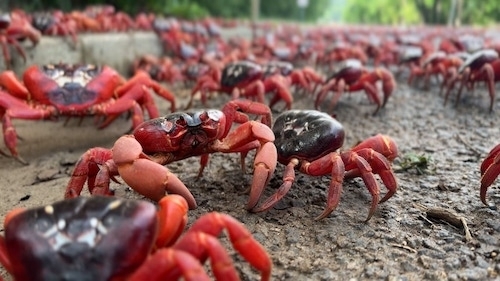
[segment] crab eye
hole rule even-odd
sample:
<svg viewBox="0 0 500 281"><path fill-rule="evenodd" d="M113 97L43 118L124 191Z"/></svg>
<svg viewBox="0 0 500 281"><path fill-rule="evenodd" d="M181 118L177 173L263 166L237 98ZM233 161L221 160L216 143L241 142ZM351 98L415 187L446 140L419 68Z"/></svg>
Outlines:
<svg viewBox="0 0 500 281"><path fill-rule="evenodd" d="M203 122L208 120L209 118L210 120L210 117L207 111L202 112L199 116L199 119Z"/></svg>
<svg viewBox="0 0 500 281"><path fill-rule="evenodd" d="M176 121L176 125L182 126L186 126L187 124L187 122L183 116L179 116L179 117Z"/></svg>
<svg viewBox="0 0 500 281"><path fill-rule="evenodd" d="M173 123L168 121L166 121L161 123L162 128L165 132L170 133L173 129L175 127Z"/></svg>
<svg viewBox="0 0 500 281"><path fill-rule="evenodd" d="M215 121L219 121L221 118L223 114L221 111L217 110L210 110L206 111L207 114L210 119Z"/></svg>

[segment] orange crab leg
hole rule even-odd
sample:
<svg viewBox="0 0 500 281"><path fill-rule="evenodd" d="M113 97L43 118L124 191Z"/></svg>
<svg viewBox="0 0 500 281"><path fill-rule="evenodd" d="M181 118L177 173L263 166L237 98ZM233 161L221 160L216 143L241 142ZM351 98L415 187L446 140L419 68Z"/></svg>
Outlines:
<svg viewBox="0 0 500 281"><path fill-rule="evenodd" d="M331 79L331 80L326 83L328 84L323 85L318 94L315 100L314 107L315 109L319 109L320 105L328 93L328 92L333 90L336 89L337 84L337 80L335 79Z"/></svg>
<svg viewBox="0 0 500 281"><path fill-rule="evenodd" d="M14 118L18 119L37 120L46 119L54 114L55 109L51 107L41 108L31 108L24 102L0 90L0 115L4 137L4 142L13 157L23 164L27 164L27 162L20 157L17 148L17 134L11 119Z"/></svg>
<svg viewBox="0 0 500 281"><path fill-rule="evenodd" d="M334 109L334 108L337 104L341 96L343 95L346 84L344 79L339 79L337 84L334 86L337 88L335 93L330 103L329 109L330 111Z"/></svg>
<svg viewBox="0 0 500 281"><path fill-rule="evenodd" d="M146 100L148 104L146 106L149 117L154 118L159 117L159 112L155 104L150 102L151 98L144 86L140 85L135 85L130 87L127 92L122 94L116 101L104 106L99 105L96 109L97 113L108 117L98 126L101 129L106 127L121 114L129 110L132 111L133 128L135 128L144 121L143 112L139 104Z"/></svg>
<svg viewBox="0 0 500 281"><path fill-rule="evenodd" d="M280 201L289 191L295 180L295 168L298 163L297 159L292 159L285 168L283 175L283 183L274 194L269 197L262 203L258 206L249 210L252 212L261 212L266 211L270 209Z"/></svg>
<svg viewBox="0 0 500 281"><path fill-rule="evenodd" d="M250 232L246 229L244 225L231 216L224 214L213 212L203 216L195 222L185 235L172 247L175 249L185 251L196 257L203 262L209 255L212 261L217 261L216 258L220 257L221 251L218 247L213 240L207 239L208 236L217 237L221 234L223 230L227 231L232 245L252 266L261 272L261 280L265 281L270 279L272 264L271 260L268 254L261 244L253 238ZM223 260L220 264L213 265L213 270L223 274L227 274L226 267L233 264ZM206 235L197 235L201 233ZM222 280L230 280L228 279L219 279Z"/></svg>
<svg viewBox="0 0 500 281"><path fill-rule="evenodd" d="M199 91L200 91L202 104L204 105L206 104L207 96L207 92L215 91L219 91L220 89L218 83L208 76L204 76L199 79L198 80L196 84L193 88L190 95L190 99L188 103L185 108L186 109L187 109L191 108L194 97L195 94Z"/></svg>
<svg viewBox="0 0 500 281"><path fill-rule="evenodd" d="M293 101L293 97L290 92L288 88L289 88L289 83L286 77L275 75L263 81L264 88L264 92L275 92L275 95L270 102L269 107L272 108L280 99L284 101L286 105L286 109L289 110L291 109Z"/></svg>
<svg viewBox="0 0 500 281"><path fill-rule="evenodd" d="M0 74L0 85L1 87L6 89L10 95L14 96L22 100L29 100L30 98L30 94L26 87L18 79L13 71L5 71L1 73Z"/></svg>
<svg viewBox="0 0 500 281"><path fill-rule="evenodd" d="M187 223L188 217L187 219L188 206L187 201L180 195L171 194L162 198L158 203L159 207L157 214L158 222L158 236L156 242L156 248L162 248L170 246L174 243L182 233Z"/></svg>
<svg viewBox="0 0 500 281"><path fill-rule="evenodd" d="M147 77L147 81L145 76L143 79L146 81L143 82L146 87L150 88L159 95L170 102L171 104L171 109L170 107L171 112L175 112L176 110L176 106L175 95L170 91L166 88L162 87L160 84L153 80L148 76ZM149 117L152 118L154 117Z"/></svg>
<svg viewBox="0 0 500 281"><path fill-rule="evenodd" d="M277 153L276 148L273 143L265 143L257 153L255 157L254 164L254 171L252 184L250 188L250 195L249 200L247 204L247 209L249 210L255 206L260 198L265 187L268 183L273 174L276 167L277 159Z"/></svg>
<svg viewBox="0 0 500 281"><path fill-rule="evenodd" d="M343 187L343 183L345 168L342 157L338 153L334 152L322 157L310 163L307 163L301 167L301 171L307 174L315 176L321 176L329 174L332 176L327 195L327 203L326 207L322 213L314 219L318 220L322 219L326 217L335 210L339 203Z"/></svg>
<svg viewBox="0 0 500 281"><path fill-rule="evenodd" d="M267 184L273 174L277 164L277 152L273 142L275 138L271 129L267 126L259 122L253 121L249 121L238 127L233 131L221 142L214 145L214 149L217 151L229 153L230 152L242 152L241 147L247 147L256 140L260 143L259 148L256 154L254 162L254 172L250 195L249 201L247 204L247 209L253 208L257 203L261 195L264 188Z"/></svg>
<svg viewBox="0 0 500 281"><path fill-rule="evenodd" d="M388 190L387 194L381 199L379 203L384 202L390 198L396 193L397 189L397 184L396 179L389 162L385 156L378 152L372 149L368 148L356 151L359 156L367 160L372 168L374 173L379 175L382 181Z"/></svg>
<svg viewBox="0 0 500 281"><path fill-rule="evenodd" d="M181 277L187 281L209 281L210 278L205 271L202 264L194 257L188 253L168 248L159 250L149 257L127 280L133 281L154 280L177 280Z"/></svg>
<svg viewBox="0 0 500 281"><path fill-rule="evenodd" d="M380 153L386 157L389 161L393 161L398 155L398 148L396 142L390 137L386 135L378 134L369 138L368 138L351 149L352 150L356 151L367 148L370 148Z"/></svg>
<svg viewBox="0 0 500 281"><path fill-rule="evenodd" d="M377 181L374 176L373 171L369 163L355 152L352 151L342 152L342 158L345 165L345 170L357 169L359 170L360 176L365 184L365 185L372 196L372 202L367 219L364 221L367 221L371 218L375 211L379 202L380 187Z"/></svg>
<svg viewBox="0 0 500 281"><path fill-rule="evenodd" d="M99 171L99 167L105 164L108 160L112 158L112 154L111 150L97 147L90 149L83 154L76 164L69 181L65 193L64 198L68 199L78 197L82 191L86 181L88 181L88 188L90 193L94 192L96 177ZM102 192L103 195L113 195L109 190L109 180L112 175L106 174L106 179L100 181L106 181L107 178L108 185L107 192Z"/></svg>
<svg viewBox="0 0 500 281"><path fill-rule="evenodd" d="M249 120L248 116L244 113L256 114L261 116L261 123L265 124L269 127L271 127L272 121L272 114L270 108L266 105L262 103L252 101L245 99L236 99L227 103L222 110L228 119L229 120L235 120L232 122L240 123L244 123ZM224 135L228 133L231 128L232 124L227 124L226 129Z"/></svg>

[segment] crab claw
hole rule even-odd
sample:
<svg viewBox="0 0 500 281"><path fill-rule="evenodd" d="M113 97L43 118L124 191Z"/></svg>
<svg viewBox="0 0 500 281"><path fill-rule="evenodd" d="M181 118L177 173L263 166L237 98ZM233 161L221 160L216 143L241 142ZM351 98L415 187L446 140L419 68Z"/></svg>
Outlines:
<svg viewBox="0 0 500 281"><path fill-rule="evenodd" d="M170 192L182 196L187 202L190 209L194 209L197 205L193 196L186 186L172 173L164 166L152 161L147 155L142 152L142 147L132 135L127 135L118 139L112 149L113 159L117 167L119 173L123 180L132 188L139 193L153 200L158 201L164 197L166 192Z"/></svg>

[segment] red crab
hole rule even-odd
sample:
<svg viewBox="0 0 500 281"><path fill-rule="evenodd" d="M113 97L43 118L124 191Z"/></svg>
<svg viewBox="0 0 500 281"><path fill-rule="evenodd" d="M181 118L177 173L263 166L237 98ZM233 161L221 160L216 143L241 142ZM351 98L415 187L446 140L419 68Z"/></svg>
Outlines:
<svg viewBox="0 0 500 281"><path fill-rule="evenodd" d="M21 10L15 10L10 13L0 13L0 48L1 48L7 70L11 68L11 56L9 50L9 45L13 46L22 58L26 61L26 52L19 42L27 38L35 45L38 44L41 37L41 33L31 25L26 15Z"/></svg>
<svg viewBox="0 0 500 281"><path fill-rule="evenodd" d="M497 178L500 173L500 144L498 144L489 152L487 156L483 161L480 167L481 176L480 197L482 202L487 206L486 199L486 195L488 187L492 185Z"/></svg>
<svg viewBox="0 0 500 281"><path fill-rule="evenodd" d="M271 80L276 76L281 77L285 77L287 81L286 83L281 82L267 83L270 84L282 84L286 85L289 84L289 87L294 86L298 87L307 92L314 93L317 85L324 83L322 75L316 72L313 68L309 67L299 68L295 68L292 63L283 61L272 61L265 64L264 67L264 82L266 85L266 80Z"/></svg>
<svg viewBox="0 0 500 281"><path fill-rule="evenodd" d="M229 215L213 212L202 216L181 236L187 222L187 203L181 196L171 195L162 199L158 204L159 210L150 202L139 200L127 200L101 196L83 197L56 202L47 206L29 209L15 209L8 214L4 223L5 236L0 236L0 262L16 281L33 280L163 280L211 280L202 265L210 257L213 275L219 280L239 280L239 276L227 251L218 240L218 236L226 229L233 246L252 266L261 272L261 280L269 280L272 264L269 256L261 244L256 241L242 223Z"/></svg>
<svg viewBox="0 0 500 281"><path fill-rule="evenodd" d="M341 42L341 41L334 44L330 50L326 50L324 54L318 56L316 61L316 65L327 65L329 70L335 63L351 59L355 59L359 61L364 64L368 61L368 57L365 51L359 46L345 42Z"/></svg>
<svg viewBox="0 0 500 281"><path fill-rule="evenodd" d="M221 152L225 153L242 152L241 164L244 169L244 156L249 150L257 149L254 164L254 174L249 201L253 203L257 201L275 169L277 160L276 149L273 143L274 136L269 126L271 119L270 109L266 105L245 100L238 99L228 103L222 110L202 110L191 112L179 112L144 122L134 130L133 135L125 135L117 140L112 149L94 148L87 151L80 159L76 165L65 193L65 199L79 196L87 179L89 191L93 194L111 195L114 193L109 188L110 179L118 175L132 188L143 195L154 200L159 200L165 195L165 191L181 195L188 201L190 208L196 208L196 202L191 193L183 183L163 165L194 156L201 156L201 165L198 176L202 175L203 170L208 162L210 153ZM248 121L248 116L240 111L262 115L262 123L255 121ZM233 122L242 123L237 128L230 132Z"/></svg>
<svg viewBox="0 0 500 281"><path fill-rule="evenodd" d="M76 20L75 20L60 10L56 10L51 12L36 12L32 14L32 25L41 32L45 35L52 36L70 36L72 41L75 47L78 42L77 34L78 32L77 28L78 28Z"/></svg>
<svg viewBox="0 0 500 281"><path fill-rule="evenodd" d="M263 69L259 64L249 61L238 61L227 64L220 72L218 69L214 69L206 74L199 77L196 84L191 91L191 97L186 108L190 108L195 94L200 91L202 103L205 103L208 92L224 92L230 94L235 98L242 96L258 96L258 102L264 102L264 86L261 80L263 73Z"/></svg>
<svg viewBox="0 0 500 281"><path fill-rule="evenodd" d="M166 56L156 57L152 55L146 54L134 60L132 67L133 74L140 70L145 71L155 80L161 82L166 82L170 84L174 84L176 82L184 80L182 69L179 65L175 64L171 58Z"/></svg>
<svg viewBox="0 0 500 281"><path fill-rule="evenodd" d="M127 81L112 68L105 66L56 64L39 66L33 65L24 72L22 83L12 71L6 71L0 74L0 115L3 126L4 140L13 157L23 163L27 163L19 155L16 147L17 141L17 134L10 119L26 119L30 120L53 119L60 116L73 117L80 117L92 115L108 117L99 127L103 128L122 113L131 110L133 114L134 128L144 120L142 106L146 109L151 119L160 116L153 99L149 93L148 88L152 89L164 98L171 102L171 110L175 112L175 96L169 91L151 79L147 73L139 72L133 77Z"/></svg>
<svg viewBox="0 0 500 281"><path fill-rule="evenodd" d="M495 82L500 80L500 62L499 55L494 49L483 49L469 56L467 60L462 64L458 70L458 74L449 81L444 103L446 105L451 90L456 82L460 81L460 86L458 90L455 105L457 105L460 99L463 87L465 86L470 89L474 89L474 84L479 81L484 81L488 87L490 99L490 104L489 111L492 112L495 98Z"/></svg>
<svg viewBox="0 0 500 281"><path fill-rule="evenodd" d="M272 91L276 90L277 95L287 103L287 108L290 109L293 99L289 91L289 87L285 81L272 80L264 81L264 70L262 66L253 62L247 60L228 63L223 69L221 74L209 72L199 78L191 93L191 98L187 106L188 109L191 106L194 95L199 91L202 97L202 101L204 104L208 92L222 92L231 94L234 100L241 96L247 98L254 98L261 103L265 102L264 96L267 90ZM265 83L269 84L266 87Z"/></svg>
<svg viewBox="0 0 500 281"><path fill-rule="evenodd" d="M286 166L283 177L283 183L276 192L259 206L249 206L252 212L261 212L270 209L284 197L290 189L295 179L295 168L303 173L314 176L331 175L332 178L327 196L327 207L316 219L323 219L335 210L340 200L344 178L361 177L372 196L372 204L366 222L370 219L374 213L378 204L387 200L393 196L397 189L397 182L390 163L398 156L397 144L389 137L384 135L379 135L369 138L350 149L342 152L338 152L344 141L344 130L342 125L328 114L314 110L292 110L283 113L276 119L272 129L276 138L275 143L278 153L278 161ZM373 174L378 174L388 190L385 196L379 201L380 187Z"/></svg>
<svg viewBox="0 0 500 281"><path fill-rule="evenodd" d="M315 105L315 109L319 109L319 106L326 96L331 91L336 91L336 93L331 100L330 107L333 108L337 103L344 91L355 91L364 90L370 99L376 103L377 107L374 113L375 115L381 107L384 107L395 88L396 84L393 74L388 70L382 67L376 68L372 71L364 68L359 60L350 59L343 61L338 67L340 68L334 74L330 76L326 83L321 88L316 98ZM382 81L383 99L381 103L378 93L376 82Z"/></svg>

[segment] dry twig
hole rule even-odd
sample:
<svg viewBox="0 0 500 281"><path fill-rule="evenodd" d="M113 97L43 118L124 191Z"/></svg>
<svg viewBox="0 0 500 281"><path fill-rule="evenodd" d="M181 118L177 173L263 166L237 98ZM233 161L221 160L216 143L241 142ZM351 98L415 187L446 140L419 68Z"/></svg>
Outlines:
<svg viewBox="0 0 500 281"><path fill-rule="evenodd" d="M413 253L417 253L417 250L414 249L408 246L400 244L390 243L391 246L400 248L405 249Z"/></svg>
<svg viewBox="0 0 500 281"><path fill-rule="evenodd" d="M419 204L415 204L415 207L425 212L428 218L437 219L445 221L456 227L461 227L464 229L466 242L471 242L473 239L467 224L465 217L457 215L452 211L448 209L440 208L429 208Z"/></svg>

